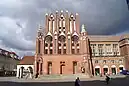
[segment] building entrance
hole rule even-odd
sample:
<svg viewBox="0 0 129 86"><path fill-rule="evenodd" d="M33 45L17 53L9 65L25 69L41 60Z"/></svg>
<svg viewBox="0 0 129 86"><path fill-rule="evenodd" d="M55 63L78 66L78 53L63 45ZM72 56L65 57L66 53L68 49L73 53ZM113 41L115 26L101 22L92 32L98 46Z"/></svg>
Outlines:
<svg viewBox="0 0 129 86"><path fill-rule="evenodd" d="M100 75L100 68L95 68L95 75Z"/></svg>
<svg viewBox="0 0 129 86"><path fill-rule="evenodd" d="M77 62L73 62L73 74L76 74L77 72Z"/></svg>
<svg viewBox="0 0 129 86"><path fill-rule="evenodd" d="M108 72L108 68L103 68L104 74L105 76Z"/></svg>
<svg viewBox="0 0 129 86"><path fill-rule="evenodd" d="M66 62L60 62L60 74L63 74L64 73L65 63Z"/></svg>
<svg viewBox="0 0 129 86"><path fill-rule="evenodd" d="M116 68L111 68L113 76L114 75L116 74Z"/></svg>

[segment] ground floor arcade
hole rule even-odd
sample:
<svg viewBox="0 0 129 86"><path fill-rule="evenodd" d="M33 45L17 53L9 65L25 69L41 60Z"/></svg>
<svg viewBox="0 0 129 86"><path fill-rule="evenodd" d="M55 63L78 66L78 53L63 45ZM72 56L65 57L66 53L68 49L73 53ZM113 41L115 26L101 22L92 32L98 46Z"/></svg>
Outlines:
<svg viewBox="0 0 129 86"><path fill-rule="evenodd" d="M94 73L96 76L109 74L112 75L116 75L120 73L121 71L125 69L124 66L125 65L119 65L118 67L115 65L110 66L106 65L102 66L104 67L99 66L95 66L94 69Z"/></svg>

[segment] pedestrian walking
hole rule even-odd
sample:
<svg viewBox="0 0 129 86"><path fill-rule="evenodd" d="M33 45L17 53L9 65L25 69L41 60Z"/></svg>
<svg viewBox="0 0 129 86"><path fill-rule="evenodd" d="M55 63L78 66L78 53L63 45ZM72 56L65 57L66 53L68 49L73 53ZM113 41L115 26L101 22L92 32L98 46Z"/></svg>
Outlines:
<svg viewBox="0 0 129 86"><path fill-rule="evenodd" d="M107 75L106 76L106 83L109 84L110 77Z"/></svg>
<svg viewBox="0 0 129 86"><path fill-rule="evenodd" d="M78 76L77 79L75 81L75 86L80 86L80 80Z"/></svg>

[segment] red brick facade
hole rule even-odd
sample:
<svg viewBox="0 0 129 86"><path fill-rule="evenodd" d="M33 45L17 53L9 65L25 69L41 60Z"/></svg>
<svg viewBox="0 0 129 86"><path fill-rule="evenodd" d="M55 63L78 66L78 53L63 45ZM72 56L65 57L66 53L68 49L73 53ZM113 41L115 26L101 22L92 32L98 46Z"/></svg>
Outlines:
<svg viewBox="0 0 129 86"><path fill-rule="evenodd" d="M108 73L108 74L112 74L112 71L117 71L118 74L119 70L119 67L123 65L124 65L125 61L124 57L126 52L125 52L121 55L120 53L124 51L121 49L127 49L128 51L127 53L129 54L129 47L120 47L119 49L119 43L121 44L122 41L119 41L121 36L92 36L88 35L86 29L84 25L83 24L80 30L80 25L79 16L77 13L74 15L71 13L69 16L68 11L64 12L63 11L59 12L55 11L57 12L54 14L46 14L45 29L45 34L43 34L42 27L40 26L38 31L38 35L36 39L36 49L34 67L35 65L35 73L39 73L40 75L45 74L43 75L52 74L75 74L82 73L91 76L95 74L97 75L95 71L99 72L99 74L103 74ZM120 59L121 63L117 62L113 62L117 60ZM102 61L104 62L97 62L99 61L103 60ZM104 70L104 67L108 67L107 69L105 68ZM99 70L96 68L100 67ZM108 62L106 61L111 61L112 62ZM103 71L107 71L105 73ZM125 63L129 64L128 62ZM126 64L126 67L128 68ZM115 68L115 69L112 68L116 67Z"/></svg>

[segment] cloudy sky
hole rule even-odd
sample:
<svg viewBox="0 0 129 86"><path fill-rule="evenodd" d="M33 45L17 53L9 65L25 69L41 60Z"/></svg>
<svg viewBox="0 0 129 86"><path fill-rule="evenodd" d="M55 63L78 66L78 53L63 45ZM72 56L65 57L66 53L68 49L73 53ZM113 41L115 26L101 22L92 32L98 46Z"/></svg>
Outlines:
<svg viewBox="0 0 129 86"><path fill-rule="evenodd" d="M78 12L80 16L80 20L81 24L86 24L87 30L89 34L114 35L118 34L129 33L129 11L127 8L126 0L4 0L0 1L0 48L1 48L16 52L17 54L21 56L26 55L31 55L34 53L35 47L35 40L38 24L42 24L43 27L44 25L44 21L45 13L55 12L56 10L60 11L61 10L67 10L70 12L74 13Z"/></svg>

